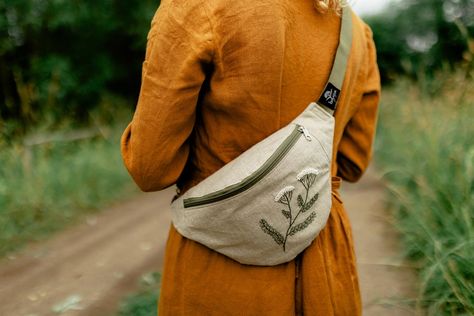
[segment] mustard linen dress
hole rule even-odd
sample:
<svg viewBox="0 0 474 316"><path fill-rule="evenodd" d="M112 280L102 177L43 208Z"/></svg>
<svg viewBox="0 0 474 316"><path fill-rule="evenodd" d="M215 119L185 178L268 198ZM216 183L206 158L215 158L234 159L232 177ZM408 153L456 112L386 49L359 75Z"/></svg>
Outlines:
<svg viewBox="0 0 474 316"><path fill-rule="evenodd" d="M195 185L256 143L292 121L309 103L318 99L329 76L338 42L341 18L333 12L320 13L314 9L312 0L163 0L153 19L149 33L138 105L132 121L122 136L122 154L129 172L143 191L157 191L177 183L183 192ZM351 228L338 191L341 179L353 182L359 179L370 161L380 90L380 82L371 30L361 19L353 14L353 42L345 81L336 114L332 172L333 178L333 205L327 225L310 247L292 262L272 267L259 267L242 265L193 241L182 237L171 225L167 243L159 304L159 316L198 315L322 315L361 315L361 304Z"/></svg>

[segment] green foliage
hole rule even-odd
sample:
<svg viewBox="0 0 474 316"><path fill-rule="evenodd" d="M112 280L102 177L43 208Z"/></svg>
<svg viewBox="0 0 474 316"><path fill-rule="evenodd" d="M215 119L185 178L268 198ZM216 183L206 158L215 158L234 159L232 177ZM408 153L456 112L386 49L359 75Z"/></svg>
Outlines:
<svg viewBox="0 0 474 316"><path fill-rule="evenodd" d="M52 0L45 1L29 0L10 0L0 2L0 119L7 121L14 120L18 122L15 132L21 129L26 130L29 125L42 121L46 116L55 123L64 117L73 118L77 122L88 122L89 112L99 104L100 96L106 91L134 98L138 90L147 32L153 15L160 1L143 0L117 1L106 0L92 1L74 1Z"/></svg>
<svg viewBox="0 0 474 316"><path fill-rule="evenodd" d="M157 302L159 294L158 290L160 281L160 276L158 273L154 273L141 278L149 281L142 282L141 288L139 292L135 294L128 297L121 305L118 315L121 316L153 316L157 315Z"/></svg>
<svg viewBox="0 0 474 316"><path fill-rule="evenodd" d="M474 248L474 140L472 136L474 132L474 81L465 81L465 75L459 74L442 76L446 78L436 97L433 98L422 93L412 82L405 80L398 83L384 94L381 111L376 154L377 160L385 171L392 197L391 202L398 221L398 227L404 242L407 256L416 262L420 268L420 283L419 296L417 304L419 309L425 308L429 315L470 315L474 314Z"/></svg>
<svg viewBox="0 0 474 316"><path fill-rule="evenodd" d="M119 137L123 129L123 125L112 130L111 135L98 135L94 138L68 142L52 142L34 146L26 146L22 143L1 146L0 165L0 256L19 247L29 241L41 238L73 222L78 216L99 209L106 203L123 198L134 191L134 186L122 163L119 150Z"/></svg>
<svg viewBox="0 0 474 316"><path fill-rule="evenodd" d="M403 0L405 1L394 2L382 13L365 19L372 28L378 54L378 61L383 81L387 82L394 79L400 74L406 74L414 78L427 75L432 76L439 69L452 66L462 61L472 62L472 58L465 54L471 50L471 56L474 49L474 2L470 0Z"/></svg>
<svg viewBox="0 0 474 316"><path fill-rule="evenodd" d="M154 291L149 291L145 292L142 292L128 298L124 306L119 313L119 316L155 316L157 313L157 293Z"/></svg>

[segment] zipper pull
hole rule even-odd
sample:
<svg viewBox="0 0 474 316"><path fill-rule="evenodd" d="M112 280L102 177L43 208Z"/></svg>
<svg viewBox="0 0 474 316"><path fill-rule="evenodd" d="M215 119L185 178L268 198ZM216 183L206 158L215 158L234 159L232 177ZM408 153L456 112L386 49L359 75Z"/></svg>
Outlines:
<svg viewBox="0 0 474 316"><path fill-rule="evenodd" d="M302 133L304 134L304 136L307 141L312 141L312 137L307 129L303 126L299 126L298 130Z"/></svg>

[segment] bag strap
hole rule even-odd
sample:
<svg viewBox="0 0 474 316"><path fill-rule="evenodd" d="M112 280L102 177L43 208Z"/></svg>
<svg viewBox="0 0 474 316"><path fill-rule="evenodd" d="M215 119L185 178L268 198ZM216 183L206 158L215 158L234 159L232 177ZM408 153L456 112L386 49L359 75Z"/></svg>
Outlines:
<svg viewBox="0 0 474 316"><path fill-rule="evenodd" d="M322 106L327 107L333 114L336 109L344 80L349 56L352 44L352 9L348 6L344 6L342 9L342 17L339 43L331 73L328 81L317 103Z"/></svg>

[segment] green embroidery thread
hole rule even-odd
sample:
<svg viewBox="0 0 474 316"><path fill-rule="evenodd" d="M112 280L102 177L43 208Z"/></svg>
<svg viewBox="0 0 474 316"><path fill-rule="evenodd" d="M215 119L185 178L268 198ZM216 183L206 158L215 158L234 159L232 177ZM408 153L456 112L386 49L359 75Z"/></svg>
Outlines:
<svg viewBox="0 0 474 316"><path fill-rule="evenodd" d="M260 222L260 226L264 232L270 235L275 241L278 245L283 245L284 243L284 237L275 229L269 224L268 223L265 219L261 219Z"/></svg>
<svg viewBox="0 0 474 316"><path fill-rule="evenodd" d="M313 168L307 168L298 174L296 178L303 186L305 190L305 197L298 193L297 202L298 210L293 212L291 203L295 186L288 186L282 189L275 197L275 202L280 203L286 206L287 210L281 210L282 215L290 222L284 236L276 229L268 223L265 219L261 219L259 223L261 228L266 234L270 235L277 244L282 247L283 251L286 252L286 244L289 236L293 236L307 228L315 220L317 216L316 212L311 212L309 216L307 216L303 222L297 224L296 222L300 215L305 213L312 208L319 197L319 193L317 193L310 198L310 189L314 184L319 171Z"/></svg>

